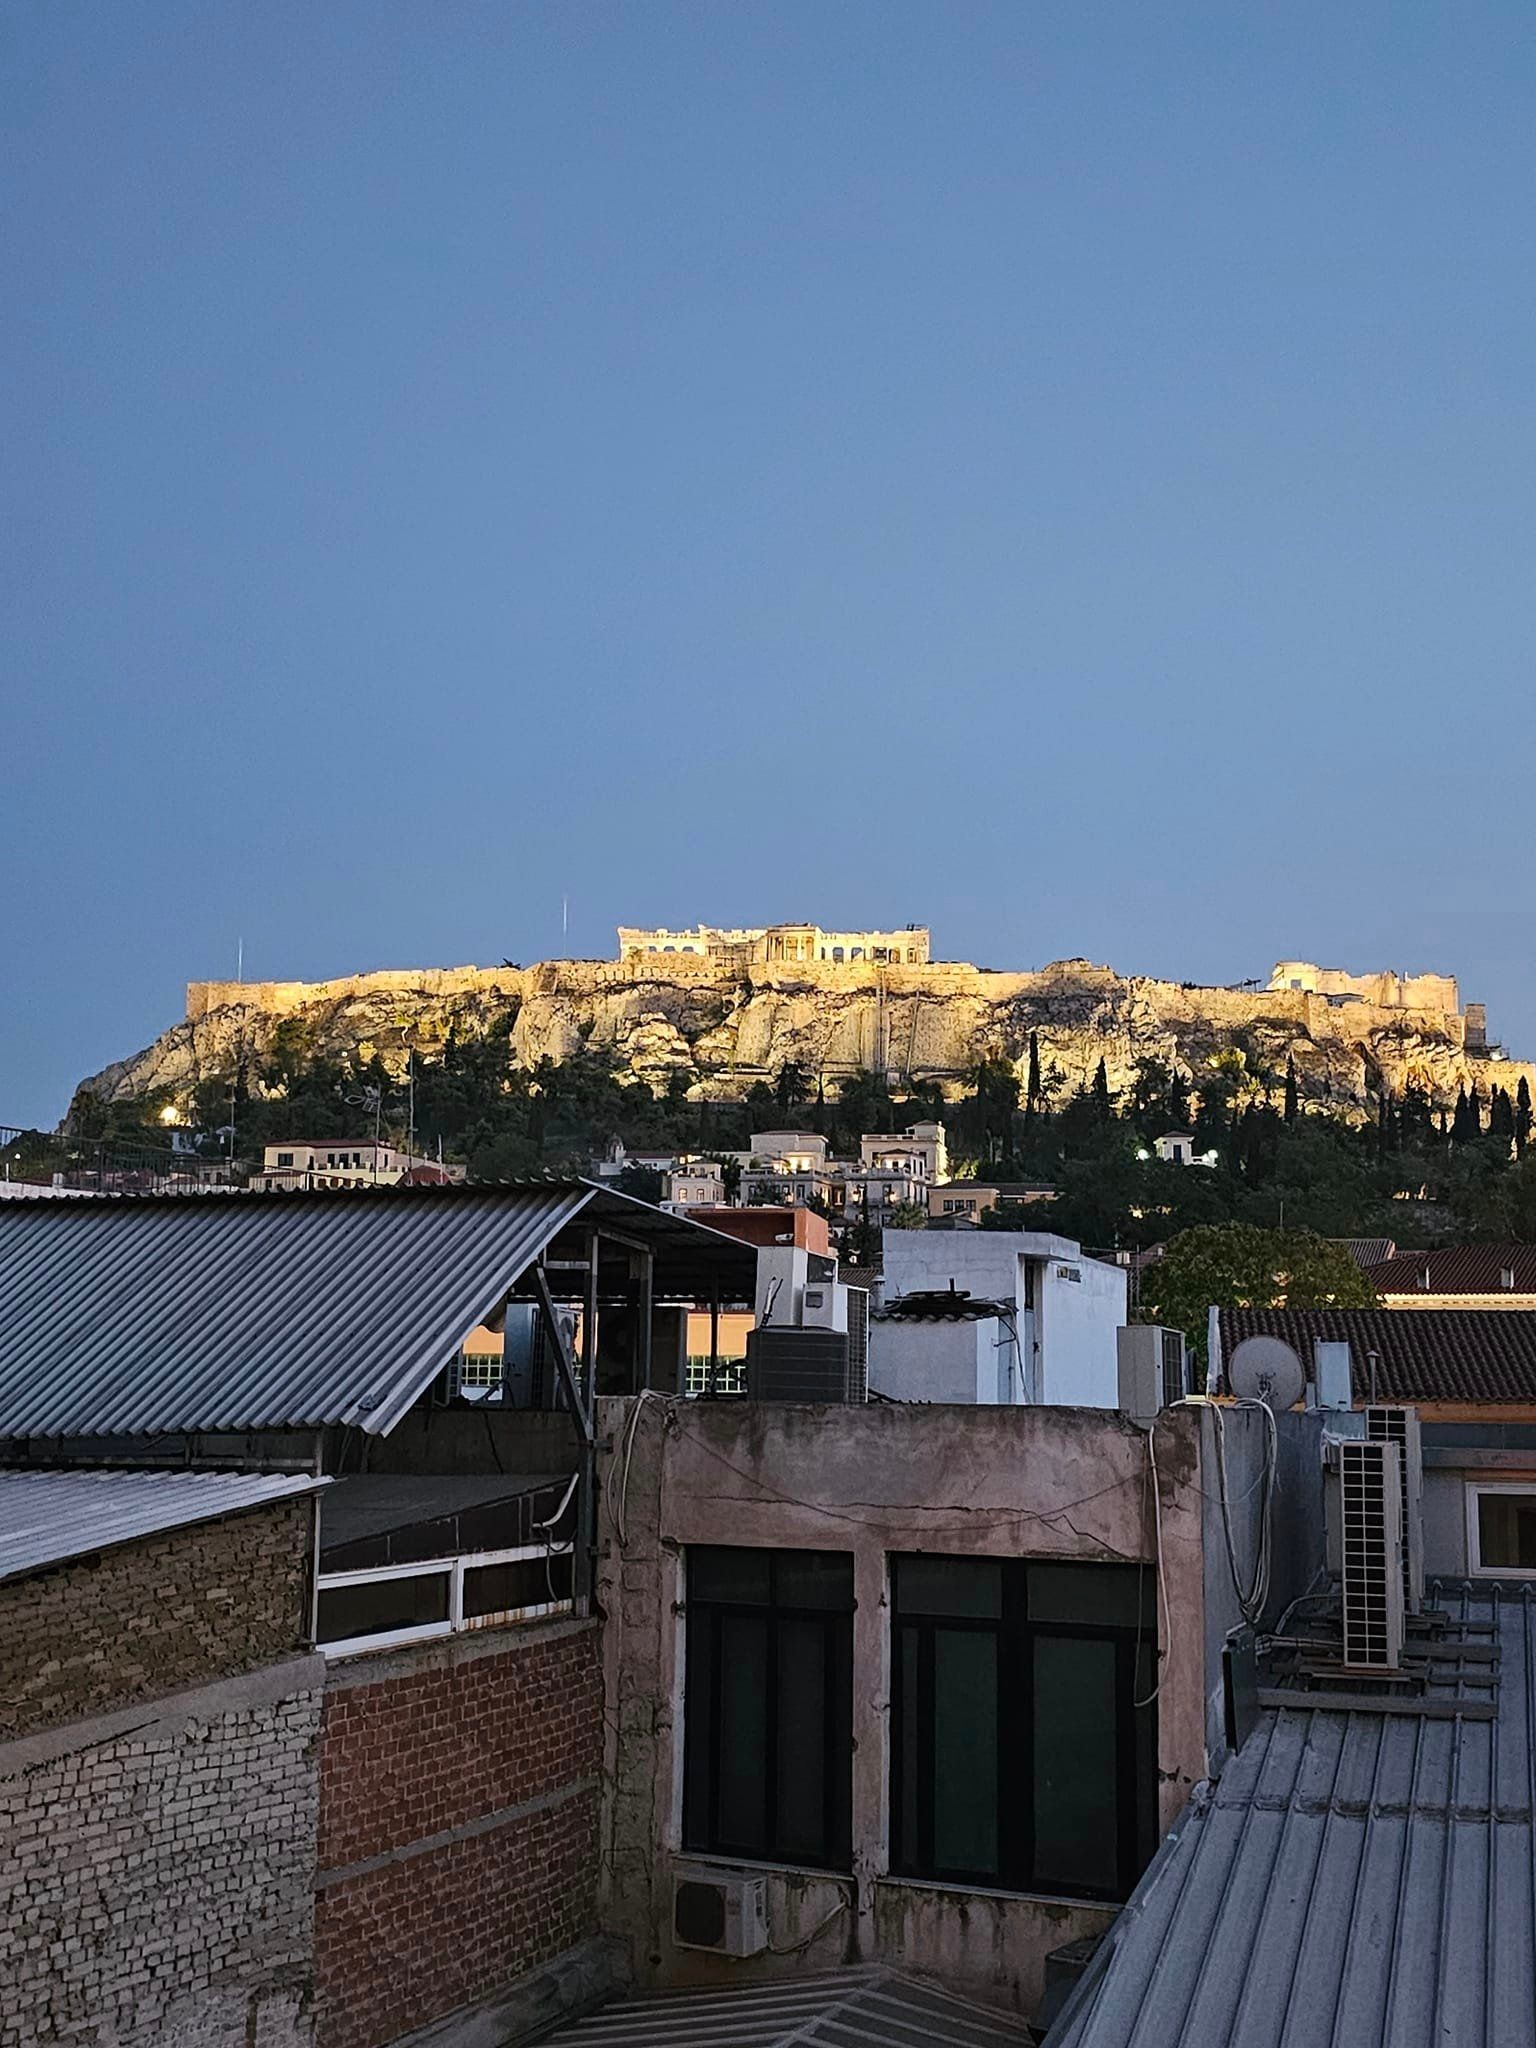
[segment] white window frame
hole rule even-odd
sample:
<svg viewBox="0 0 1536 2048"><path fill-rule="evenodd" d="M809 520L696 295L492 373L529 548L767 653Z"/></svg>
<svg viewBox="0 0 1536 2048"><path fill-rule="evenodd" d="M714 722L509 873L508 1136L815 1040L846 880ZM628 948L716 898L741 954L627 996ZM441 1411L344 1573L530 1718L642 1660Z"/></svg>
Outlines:
<svg viewBox="0 0 1536 2048"><path fill-rule="evenodd" d="M1536 1498L1536 1481L1498 1483L1468 1480L1465 1486L1468 1575L1481 1578L1536 1579L1536 1567L1485 1565L1481 1560L1479 1501L1483 1495L1509 1495Z"/></svg>
<svg viewBox="0 0 1536 2048"><path fill-rule="evenodd" d="M574 1602L568 1598L466 1618L463 1610L465 1573L489 1566L549 1559L573 1554L571 1542L529 1545L386 1566L319 1574L316 1581L317 1637L319 1595L333 1590L414 1577L449 1577L449 1619L326 1642L315 1641L317 1650L327 1658L347 1657L389 1647L403 1646L494 1626L514 1624L572 1612Z"/></svg>

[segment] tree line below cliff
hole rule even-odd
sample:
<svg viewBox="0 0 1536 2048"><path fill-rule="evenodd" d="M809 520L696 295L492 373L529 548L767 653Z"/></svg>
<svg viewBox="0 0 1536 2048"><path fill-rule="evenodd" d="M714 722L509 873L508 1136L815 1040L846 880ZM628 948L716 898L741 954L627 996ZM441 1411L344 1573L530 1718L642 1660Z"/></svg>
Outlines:
<svg viewBox="0 0 1536 2048"><path fill-rule="evenodd" d="M414 1135L416 1151L466 1163L472 1179L501 1180L541 1171L583 1171L617 1139L632 1151L746 1151L752 1130L791 1127L824 1133L834 1156L856 1156L861 1135L943 1118L954 1176L1051 1183L1055 1199L993 1214L992 1222L1054 1228L1092 1248L1147 1247L1197 1225L1228 1223L1311 1229L1325 1236L1388 1236L1407 1246L1470 1238L1536 1239L1536 1156L1529 1091L1479 1090L1438 1109L1416 1090L1379 1097L1367 1123L1301 1101L1295 1073L1266 1074L1237 1047L1216 1058L1194 1091L1189 1077L1153 1057L1139 1061L1130 1087L1112 1092L1102 1061L1089 1087L1066 1092L1031 1038L1027 1061L981 1060L967 1077L960 1099L945 1101L935 1083L891 1091L883 1076L856 1073L832 1092L791 1062L736 1103L691 1099L681 1075L658 1093L622 1079L615 1059L589 1045L567 1060L522 1067L510 1057L511 1012L413 1059L406 1076L374 1057L321 1052L300 1020L284 1020L264 1054L233 1075L202 1081L184 1115L203 1154L259 1162L263 1147L288 1139ZM73 1105L66 1141L31 1133L8 1148L11 1170L27 1170L65 1142L165 1147L164 1099L105 1105L84 1096ZM1215 1166L1173 1165L1155 1156L1157 1138L1181 1131ZM657 1192L638 1174L635 1192Z"/></svg>

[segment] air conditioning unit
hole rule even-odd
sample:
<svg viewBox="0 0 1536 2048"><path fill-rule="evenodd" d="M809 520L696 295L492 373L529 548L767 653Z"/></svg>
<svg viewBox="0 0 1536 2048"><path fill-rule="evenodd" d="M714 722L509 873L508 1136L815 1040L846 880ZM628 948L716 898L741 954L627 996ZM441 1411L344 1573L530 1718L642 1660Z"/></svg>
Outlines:
<svg viewBox="0 0 1536 2048"><path fill-rule="evenodd" d="M1400 1504L1404 1569L1404 1613L1417 1615L1422 1609L1424 1584L1423 1532L1423 1471L1420 1420L1417 1409L1403 1406L1368 1406L1364 1411L1365 1433L1368 1440L1395 1443L1400 1449L1401 1500Z"/></svg>
<svg viewBox="0 0 1536 2048"><path fill-rule="evenodd" d="M854 1404L868 1401L869 1316L870 1312L869 1291L861 1287L847 1286L843 1290L847 1298L848 1368L848 1400Z"/></svg>
<svg viewBox="0 0 1536 2048"><path fill-rule="evenodd" d="M1404 1548L1402 1534L1402 1451L1396 1443L1380 1440L1344 1438L1339 1445L1343 1650L1345 1668L1386 1673L1401 1668L1404 1636Z"/></svg>
<svg viewBox="0 0 1536 2048"><path fill-rule="evenodd" d="M706 1874L677 1871L674 1877L673 1937L677 1947L704 1950L737 1959L760 1955L769 1945L766 1880L759 1876Z"/></svg>
<svg viewBox="0 0 1536 2048"><path fill-rule="evenodd" d="M854 1395L850 1385L850 1341L847 1332L813 1327L771 1325L750 1330L747 1339L747 1389L753 1400L818 1404L847 1403Z"/></svg>
<svg viewBox="0 0 1536 2048"><path fill-rule="evenodd" d="M803 1289L802 1306L802 1322L805 1327L847 1332L848 1326L847 1289L835 1281L808 1281Z"/></svg>
<svg viewBox="0 0 1536 2048"><path fill-rule="evenodd" d="M1121 1412L1149 1425L1163 1408L1183 1399L1190 1392L1188 1349L1182 1331L1146 1324L1132 1324L1116 1331L1118 1367L1118 1406Z"/></svg>

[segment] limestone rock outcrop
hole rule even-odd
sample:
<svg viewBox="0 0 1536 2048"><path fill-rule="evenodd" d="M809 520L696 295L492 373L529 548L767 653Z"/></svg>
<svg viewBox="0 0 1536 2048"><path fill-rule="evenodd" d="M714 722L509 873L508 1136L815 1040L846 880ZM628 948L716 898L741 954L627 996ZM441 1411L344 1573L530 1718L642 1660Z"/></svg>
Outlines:
<svg viewBox="0 0 1536 2048"><path fill-rule="evenodd" d="M377 1052L391 1068L402 1068L409 1050L430 1058L447 1038L509 1024L512 1061L568 1060L584 1045L611 1055L624 1079L660 1092L676 1074L694 1095L733 1100L792 1061L834 1090L860 1068L887 1072L894 1081L932 1079L953 1095L980 1058L996 1056L1024 1068L1031 1032L1038 1036L1043 1074L1060 1096L1089 1083L1101 1058L1113 1090L1129 1087L1139 1059L1155 1057L1185 1073L1196 1091L1216 1060L1237 1064L1256 1086L1275 1085L1293 1059L1303 1096L1363 1116L1383 1085L1396 1094L1413 1084L1444 1105L1463 1087L1515 1089L1522 1074L1536 1089L1536 1067L1469 1048L1464 1017L1451 1007L1382 1005L1295 988L1214 988L1123 975L1078 959L1031 972L995 972L960 963L902 966L869 963L730 966L703 958L645 955L615 962L549 961L527 968L385 971L323 983L195 983L189 987L187 1017L140 1052L81 1083L104 1100L133 1099L161 1090L183 1105L199 1082L259 1066L285 1018L300 1020L306 1045L329 1055Z"/></svg>

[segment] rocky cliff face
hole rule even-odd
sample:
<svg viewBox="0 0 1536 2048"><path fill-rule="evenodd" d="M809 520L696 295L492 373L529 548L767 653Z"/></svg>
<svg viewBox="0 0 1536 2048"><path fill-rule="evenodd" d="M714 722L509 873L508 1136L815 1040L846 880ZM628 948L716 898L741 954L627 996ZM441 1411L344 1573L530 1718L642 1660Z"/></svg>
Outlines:
<svg viewBox="0 0 1536 2048"><path fill-rule="evenodd" d="M512 1057L521 1065L568 1058L585 1044L613 1055L624 1077L658 1090L680 1072L695 1095L732 1100L791 1060L835 1085L860 1068L888 1071L894 1082L932 1078L953 1094L979 1058L998 1057L1024 1068L1031 1031L1038 1034L1043 1072L1063 1095L1089 1083L1102 1057L1112 1090L1130 1085L1138 1059L1152 1055L1183 1071L1195 1086L1220 1056L1239 1057L1250 1075L1279 1077L1293 1058L1304 1096L1363 1113L1383 1084L1395 1093L1415 1084L1444 1104L1464 1086L1515 1088L1522 1073L1536 1089L1536 1067L1467 1052L1463 1019L1452 1010L1391 1008L1293 990L1203 988L1118 974L1083 961L1060 962L1032 973L997 973L955 963L916 967L816 964L729 969L703 958L648 956L625 962L554 961L527 968L390 971L326 983L192 984L186 1018L144 1050L81 1083L103 1100L134 1099L162 1089L183 1105L198 1082L259 1062L283 1019L298 1019L314 1051L379 1053L391 1068L402 1068L409 1049L429 1058L453 1029L463 1037L510 1016Z"/></svg>

